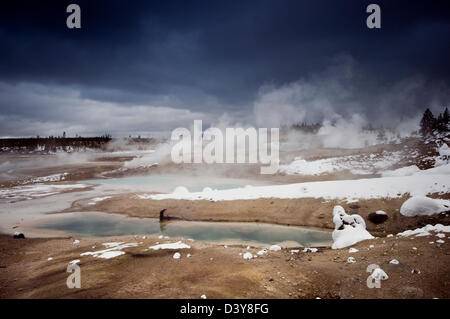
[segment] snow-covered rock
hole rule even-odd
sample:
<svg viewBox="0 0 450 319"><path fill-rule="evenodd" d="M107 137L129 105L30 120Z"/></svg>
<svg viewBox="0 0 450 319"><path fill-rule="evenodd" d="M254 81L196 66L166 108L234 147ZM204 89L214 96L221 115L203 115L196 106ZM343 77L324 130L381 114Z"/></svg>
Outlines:
<svg viewBox="0 0 450 319"><path fill-rule="evenodd" d="M440 213L446 211L450 211L450 200L434 199L428 197L420 196L413 196L407 200L403 203L400 209L400 213L405 216L421 216L425 215L426 216Z"/></svg>
<svg viewBox="0 0 450 319"><path fill-rule="evenodd" d="M395 265L399 264L399 261L395 259L393 259L388 263L392 264L396 264Z"/></svg>
<svg viewBox="0 0 450 319"><path fill-rule="evenodd" d="M179 252L176 252L175 254L174 252L173 259L180 259L181 258L181 254Z"/></svg>
<svg viewBox="0 0 450 319"><path fill-rule="evenodd" d="M248 260L253 258L253 255L249 252L245 252L247 253L243 254L243 259L244 259Z"/></svg>
<svg viewBox="0 0 450 319"><path fill-rule="evenodd" d="M271 251L280 251L281 249L282 248L278 245L273 245L268 249Z"/></svg>
<svg viewBox="0 0 450 319"><path fill-rule="evenodd" d="M355 248L350 248L349 251L349 253L354 253L359 252L359 250Z"/></svg>
<svg viewBox="0 0 450 319"><path fill-rule="evenodd" d="M333 208L333 221L335 225L335 229L332 234L333 242L332 248L335 249L345 248L361 241L374 238L366 229L366 225L363 218L356 214L350 215L346 214L344 208L338 205Z"/></svg>
<svg viewBox="0 0 450 319"><path fill-rule="evenodd" d="M348 263L355 263L356 261L357 260L353 257L348 257L347 262Z"/></svg>

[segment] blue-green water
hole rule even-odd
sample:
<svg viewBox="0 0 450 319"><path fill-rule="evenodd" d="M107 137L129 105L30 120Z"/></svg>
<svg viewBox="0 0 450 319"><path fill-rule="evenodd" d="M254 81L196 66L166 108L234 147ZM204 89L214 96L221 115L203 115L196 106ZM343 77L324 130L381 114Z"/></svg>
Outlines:
<svg viewBox="0 0 450 319"><path fill-rule="evenodd" d="M243 179L222 177L210 177L190 175L164 174L153 174L149 175L133 176L117 178L89 180L83 181L83 183L101 184L108 185L116 185L145 186L145 191L162 192L172 192L177 186L184 186L191 192L197 192L201 191L206 187L219 190L236 188L248 185L256 186L269 185L269 182L258 180Z"/></svg>
<svg viewBox="0 0 450 319"><path fill-rule="evenodd" d="M160 234L171 237L180 237L209 242L232 242L262 244L273 244L285 242L290 242L290 246L304 246L327 245L331 244L331 233L298 227L274 225L259 223L213 222L201 222L173 221L161 223L156 219L145 219L125 217L120 215L101 213L71 213L53 217L35 226L36 228L62 231L73 236L108 236Z"/></svg>

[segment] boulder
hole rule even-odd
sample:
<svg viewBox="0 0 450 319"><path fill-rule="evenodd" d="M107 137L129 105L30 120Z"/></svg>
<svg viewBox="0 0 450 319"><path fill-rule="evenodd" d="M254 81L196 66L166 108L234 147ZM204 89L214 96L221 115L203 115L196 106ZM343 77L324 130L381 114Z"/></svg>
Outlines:
<svg viewBox="0 0 450 319"><path fill-rule="evenodd" d="M388 215L384 213L379 213L382 211L378 211L376 212L370 213L368 216L369 221L370 221L375 224L379 224L383 223L388 219Z"/></svg>
<svg viewBox="0 0 450 319"><path fill-rule="evenodd" d="M24 239L25 237L23 233L15 232L13 236L13 238L18 239Z"/></svg>

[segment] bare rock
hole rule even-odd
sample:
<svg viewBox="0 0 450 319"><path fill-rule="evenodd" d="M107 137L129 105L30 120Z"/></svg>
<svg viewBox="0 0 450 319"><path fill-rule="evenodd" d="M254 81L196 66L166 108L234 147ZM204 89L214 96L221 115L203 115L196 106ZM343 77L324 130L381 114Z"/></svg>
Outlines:
<svg viewBox="0 0 450 319"><path fill-rule="evenodd" d="M370 221L375 224L380 224L385 222L388 218L388 216L384 214L378 214L375 212L371 213L368 216L369 221Z"/></svg>

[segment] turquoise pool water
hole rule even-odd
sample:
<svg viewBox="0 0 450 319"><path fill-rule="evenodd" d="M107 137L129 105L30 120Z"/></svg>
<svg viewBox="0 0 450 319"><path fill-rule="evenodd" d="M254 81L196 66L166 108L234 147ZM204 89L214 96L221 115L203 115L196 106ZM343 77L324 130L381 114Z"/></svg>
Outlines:
<svg viewBox="0 0 450 319"><path fill-rule="evenodd" d="M329 246L332 241L330 232L314 230L300 227L286 226L258 223L215 222L173 221L161 223L157 219L143 218L132 218L120 215L101 213L71 213L69 214L60 214L38 224L35 228L63 231L68 234L75 236L99 236L143 235L160 234L171 237L180 237L202 241L213 242L246 243L245 244L265 245L281 243L286 243L286 246Z"/></svg>

